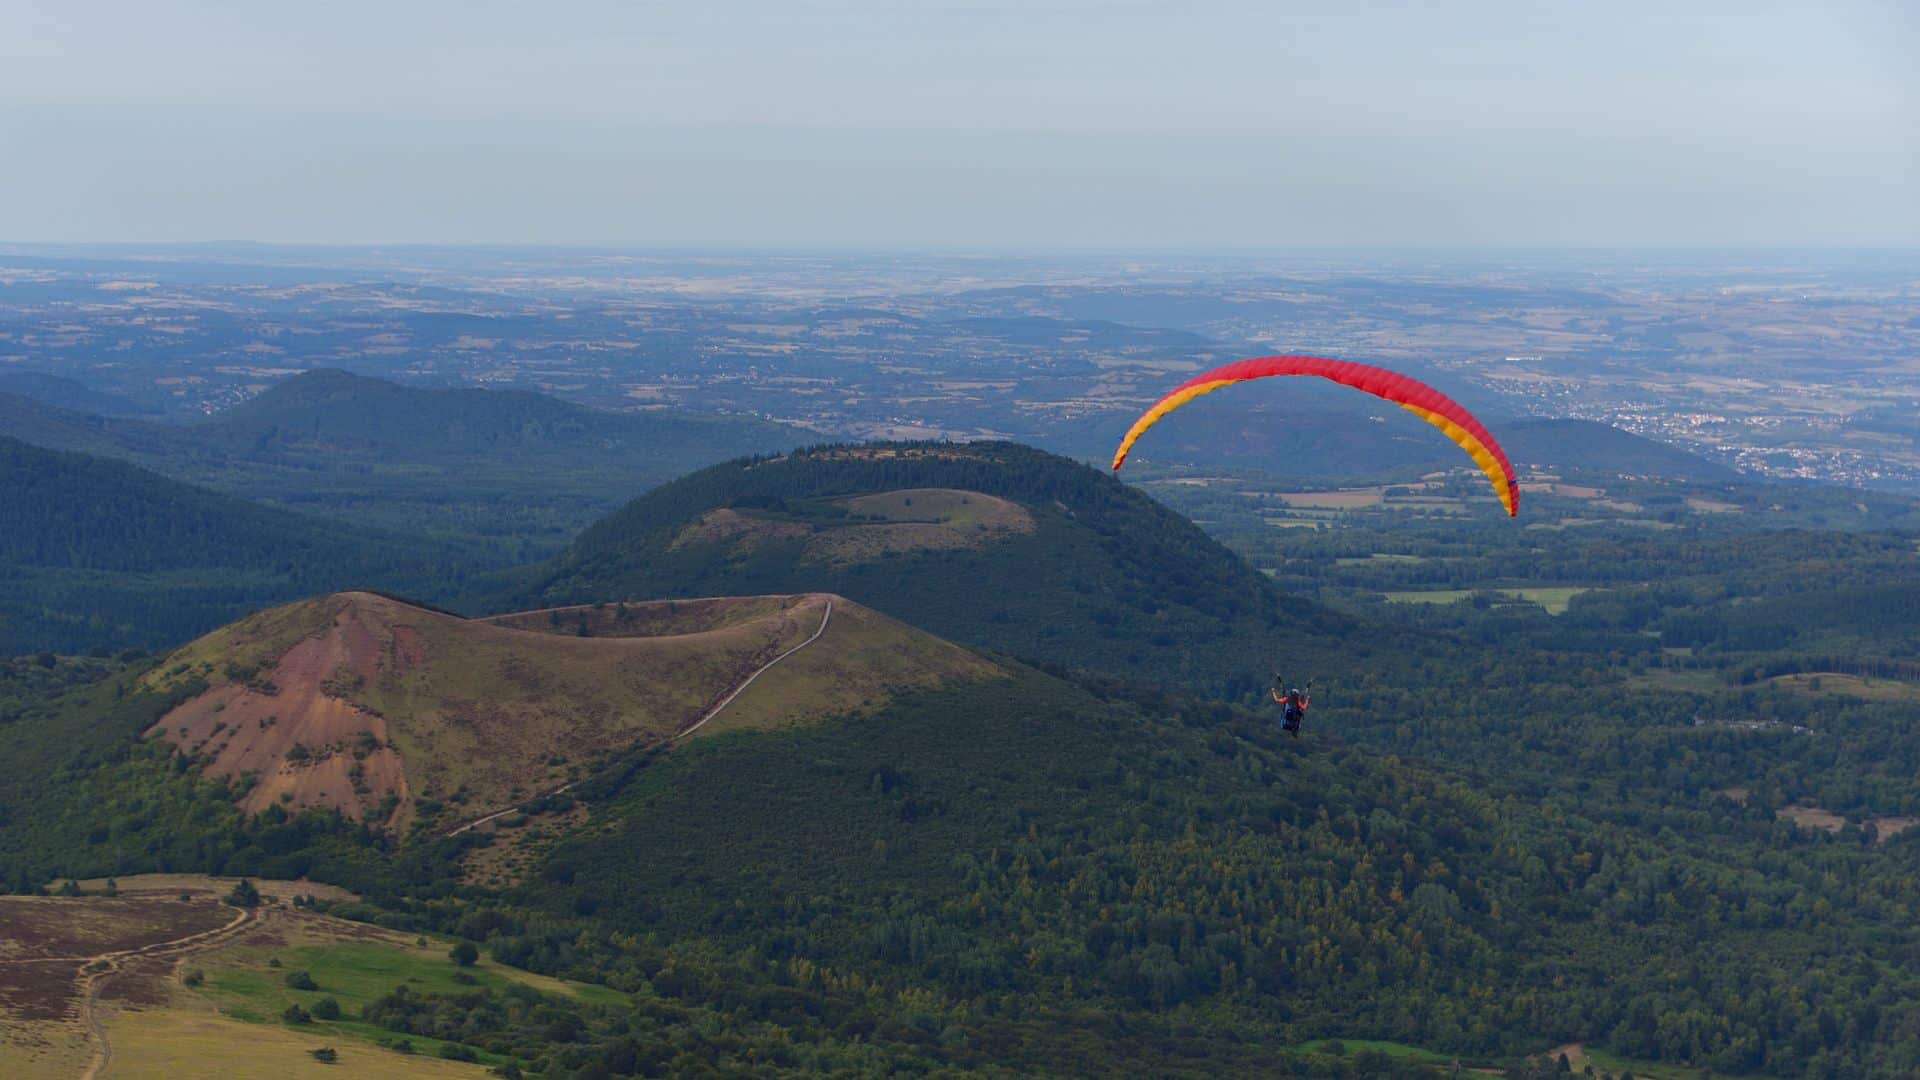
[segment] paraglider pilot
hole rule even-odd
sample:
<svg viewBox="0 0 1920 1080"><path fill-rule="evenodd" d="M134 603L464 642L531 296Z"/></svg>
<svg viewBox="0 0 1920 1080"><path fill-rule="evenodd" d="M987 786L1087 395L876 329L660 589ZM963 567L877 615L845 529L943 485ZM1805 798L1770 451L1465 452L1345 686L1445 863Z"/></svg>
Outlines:
<svg viewBox="0 0 1920 1080"><path fill-rule="evenodd" d="M1311 703L1311 696L1296 687L1281 691L1282 679L1277 675L1270 695L1274 701L1282 706L1283 728L1297 739L1301 724Z"/></svg>

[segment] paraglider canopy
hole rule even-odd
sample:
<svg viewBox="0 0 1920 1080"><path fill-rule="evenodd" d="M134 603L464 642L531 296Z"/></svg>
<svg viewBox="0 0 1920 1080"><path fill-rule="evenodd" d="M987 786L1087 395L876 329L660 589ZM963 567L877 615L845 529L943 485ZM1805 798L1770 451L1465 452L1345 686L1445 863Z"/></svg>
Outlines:
<svg viewBox="0 0 1920 1080"><path fill-rule="evenodd" d="M1487 476L1509 516L1517 516L1519 493L1517 478L1503 449L1477 418L1451 398L1423 382L1387 369L1362 363L1302 355L1280 355L1241 360L1206 371L1175 387L1148 409L1132 424L1113 457L1112 468L1118 470L1141 435L1171 411L1200 396L1239 382L1266 377L1300 375L1317 376L1389 400L1434 425L1465 450Z"/></svg>

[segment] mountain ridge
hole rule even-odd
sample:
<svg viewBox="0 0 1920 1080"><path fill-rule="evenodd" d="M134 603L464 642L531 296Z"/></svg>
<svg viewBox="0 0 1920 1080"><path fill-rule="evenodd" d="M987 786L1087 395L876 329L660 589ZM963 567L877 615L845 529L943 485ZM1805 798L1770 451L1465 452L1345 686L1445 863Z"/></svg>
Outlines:
<svg viewBox="0 0 1920 1080"><path fill-rule="evenodd" d="M187 693L145 731L237 789L242 811L325 809L400 833L458 805L498 807L551 790L608 755L689 735L788 725L871 710L907 688L998 676L995 664L838 597L816 594L600 604L467 619L368 592L348 591L282 605L225 626L171 653L141 680L140 689L169 699ZM795 648L817 638L826 646L801 655Z"/></svg>

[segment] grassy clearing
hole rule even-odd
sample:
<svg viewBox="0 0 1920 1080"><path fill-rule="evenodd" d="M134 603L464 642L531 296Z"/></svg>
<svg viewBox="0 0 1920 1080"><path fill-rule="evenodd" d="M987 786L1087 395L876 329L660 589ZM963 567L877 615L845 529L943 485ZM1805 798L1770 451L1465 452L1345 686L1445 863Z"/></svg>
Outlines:
<svg viewBox="0 0 1920 1080"><path fill-rule="evenodd" d="M1727 686L1718 672L1704 669L1652 669L1628 680L1629 685L1644 689L1684 692L1706 693L1725 690Z"/></svg>
<svg viewBox="0 0 1920 1080"><path fill-rule="evenodd" d="M838 504L856 513L896 522L929 522L960 526L988 526L1026 531L1031 528L1031 515L1022 507L1005 499L981 493L954 489L923 488L892 491L839 500Z"/></svg>
<svg viewBox="0 0 1920 1080"><path fill-rule="evenodd" d="M409 1056L353 1038L343 1038L338 1025L316 1024L299 1027L248 1023L202 1010L169 1008L123 1012L114 1018L109 1029L115 1054L106 1080L163 1080L192 1076L249 1077L271 1076L277 1080L360 1078L364 1080L408 1080L412 1078L468 1078L486 1076L486 1065L449 1061L432 1056L437 1046L433 1040L414 1038L417 1053ZM316 1060L309 1052L320 1047L334 1047L338 1060L331 1065Z"/></svg>
<svg viewBox="0 0 1920 1080"><path fill-rule="evenodd" d="M1833 694L1880 702L1909 703L1920 702L1920 685L1896 680L1873 678L1826 672L1812 672L1775 677L1768 681L1774 685L1813 694Z"/></svg>
<svg viewBox="0 0 1920 1080"><path fill-rule="evenodd" d="M1321 509L1346 509L1381 505L1385 497L1383 487L1374 488L1315 492L1283 492L1276 495L1290 507Z"/></svg>
<svg viewBox="0 0 1920 1080"><path fill-rule="evenodd" d="M1841 831L1849 821L1845 816L1816 805L1797 805L1778 809L1775 816L1791 821L1799 827L1834 832ZM1920 819L1901 816L1870 817L1863 818L1860 825L1874 825L1881 843L1916 825Z"/></svg>
<svg viewBox="0 0 1920 1080"><path fill-rule="evenodd" d="M1548 614L1557 615L1566 611L1572 598L1588 590L1584 587L1522 587L1492 590L1499 595L1539 604ZM1381 595L1390 602L1443 604L1457 602L1470 597L1479 590L1455 589L1451 590L1411 590L1386 592Z"/></svg>
<svg viewBox="0 0 1920 1080"><path fill-rule="evenodd" d="M1572 598L1589 590L1583 587L1527 587L1505 591L1540 605L1550 614L1557 615L1566 612Z"/></svg>
<svg viewBox="0 0 1920 1080"><path fill-rule="evenodd" d="M591 1004L625 1003L627 995L601 986L567 982L499 965L484 959L463 970L448 958L451 940L428 938L425 945L397 935L360 935L360 927L344 924L345 932L357 935L346 939L319 927L287 930L288 944L238 944L208 955L193 963L207 975L199 991L217 1004L223 1012L243 1020L277 1020L288 1004L308 1006L323 997L334 997L349 1015L405 982L416 992L453 994L482 989L502 990L515 982ZM288 973L305 970L319 988L311 991L294 990L284 983ZM461 973L475 981L470 984L459 981Z"/></svg>
<svg viewBox="0 0 1920 1080"><path fill-rule="evenodd" d="M223 897L242 879L238 877L219 877L201 874L153 873L114 878L119 893L124 896L189 893ZM297 896L309 896L329 900L355 900L358 895L337 886L302 880L275 880L260 878L248 878L262 896L290 900ZM104 890L109 878L82 879L78 883L83 890L94 892Z"/></svg>
<svg viewBox="0 0 1920 1080"><path fill-rule="evenodd" d="M1394 1058L1436 1064L1446 1064L1460 1059L1455 1055L1447 1055L1424 1048L1383 1040L1343 1039L1319 1039L1299 1044L1291 1048L1295 1052L1335 1056L1349 1056L1365 1051L1382 1053Z"/></svg>
<svg viewBox="0 0 1920 1080"><path fill-rule="evenodd" d="M1414 590L1383 592L1382 596L1391 603L1415 603L1446 604L1464 600L1473 595L1476 590L1457 589L1459 590Z"/></svg>
<svg viewBox="0 0 1920 1080"><path fill-rule="evenodd" d="M1410 564L1430 561L1430 557L1418 555L1377 553L1361 557L1341 557L1334 560L1336 566L1375 565L1381 563L1395 563Z"/></svg>
<svg viewBox="0 0 1920 1080"><path fill-rule="evenodd" d="M601 986L563 981L483 960L462 969L447 957L453 941L441 938L415 938L316 915L291 914L276 919L277 939L239 942L196 957L183 966L203 972L202 984L176 991L183 1001L197 1005L205 1042L246 1044L264 1039L285 1041L289 1035L298 1046L330 1045L355 1055L354 1061L397 1062L391 1075L438 1075L408 1071L408 1065L440 1064L441 1040L392 1032L357 1019L364 1007L402 984L421 994L503 990L514 982L590 1004L625 1004L629 995ZM289 1026L281 1018L288 1005L297 1003L311 1011L316 1002L331 996L341 1007L342 1019ZM287 977L295 971L307 972L317 989L297 990L287 985ZM381 1045L405 1038L416 1052L409 1056ZM499 1064L503 1059L480 1050L480 1065ZM473 1065L444 1075L476 1075ZM110 1032L117 1040L121 1021L116 1021ZM356 1070L352 1075L389 1075Z"/></svg>

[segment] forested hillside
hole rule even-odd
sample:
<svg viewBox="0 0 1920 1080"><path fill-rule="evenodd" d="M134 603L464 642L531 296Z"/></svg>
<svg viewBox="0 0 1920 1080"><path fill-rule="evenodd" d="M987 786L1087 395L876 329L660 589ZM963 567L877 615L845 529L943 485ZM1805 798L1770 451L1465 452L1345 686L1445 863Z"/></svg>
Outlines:
<svg viewBox="0 0 1920 1080"><path fill-rule="evenodd" d="M837 592L950 639L1048 662L1249 699L1269 681L1276 664L1310 667L1338 651L1352 624L1310 603L1291 601L1201 530L1135 490L1081 464L1015 444L920 444L820 448L769 460L743 460L711 468L642 496L589 529L514 602L530 605L603 599L821 590ZM1013 504L978 520L992 500Z"/></svg>
<svg viewBox="0 0 1920 1080"><path fill-rule="evenodd" d="M265 603L351 584L396 586L438 581L454 561L418 544L359 528L348 528L178 483L122 462L41 449L0 435L0 654L43 650L76 651L171 644Z"/></svg>
<svg viewBox="0 0 1920 1080"><path fill-rule="evenodd" d="M748 418L655 411L611 414L528 392L414 387L323 369L292 377L227 412L188 426L86 415L0 392L0 433L40 446L124 459L168 476L250 499L304 509L482 551L489 567L529 560L557 549L585 525L632 495L706 464L738 455L782 450L808 440L800 429Z"/></svg>

